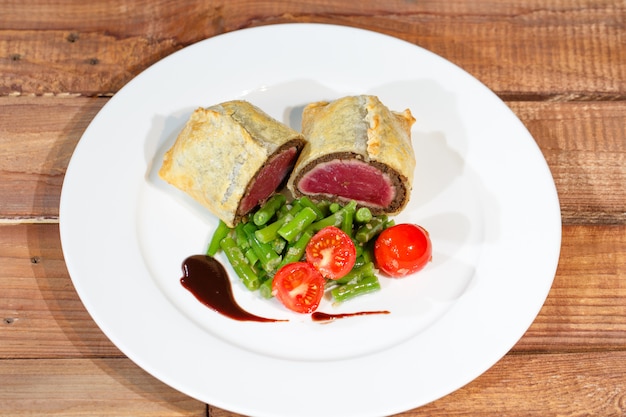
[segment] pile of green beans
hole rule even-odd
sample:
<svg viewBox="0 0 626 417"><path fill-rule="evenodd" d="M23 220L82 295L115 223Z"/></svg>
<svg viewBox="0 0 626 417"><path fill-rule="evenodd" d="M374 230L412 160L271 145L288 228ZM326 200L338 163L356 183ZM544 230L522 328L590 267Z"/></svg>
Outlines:
<svg viewBox="0 0 626 417"><path fill-rule="evenodd" d="M214 256L221 250L246 288L252 291L258 291L265 298L272 298L272 280L275 273L286 264L304 260L306 246L315 233L327 226L335 226L341 229L352 238L357 250L357 258L353 269L345 276L337 280L327 280L326 288L336 302L342 302L363 294L379 290L380 286L373 258L373 243L382 230L394 224L386 215L374 216L367 207L358 207L356 202L352 201L344 205L323 201L316 203L304 196L290 201L282 194L274 194L255 212L250 214L233 228L229 228L224 222L220 221L209 243L207 255Z"/></svg>

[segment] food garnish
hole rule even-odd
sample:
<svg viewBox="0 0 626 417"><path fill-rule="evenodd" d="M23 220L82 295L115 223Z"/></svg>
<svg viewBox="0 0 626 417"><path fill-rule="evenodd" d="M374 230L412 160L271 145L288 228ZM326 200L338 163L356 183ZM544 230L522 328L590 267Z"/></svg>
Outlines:
<svg viewBox="0 0 626 417"><path fill-rule="evenodd" d="M206 252L211 259L221 250L244 286L251 291L258 291L265 298L275 297L291 310L302 313L314 313L326 292L337 303L381 289L378 270L391 277L405 276L421 269L431 258L432 250L428 233L421 227L409 224L397 225L388 217L398 213L407 205L412 189L415 157L411 140L411 127L415 120L408 108L402 112L390 111L375 95L357 95L306 105L302 113L302 134L274 119L257 107L243 100L230 101L194 111L173 145L165 154L159 174L164 180L190 195L220 219Z"/></svg>
<svg viewBox="0 0 626 417"><path fill-rule="evenodd" d="M410 224L398 224L383 231L378 237L374 246L374 253L377 265L383 272L392 277L402 277L416 272L422 269L432 258L432 245L428 232L421 226Z"/></svg>
<svg viewBox="0 0 626 417"><path fill-rule="evenodd" d="M257 291L265 298L275 297L290 310L301 313L311 313L317 309L324 293L328 292L335 302L343 302L358 296L380 290L377 263L385 259L379 250L378 259L376 255L376 247L391 248L390 244L395 242L398 247L405 247L415 238L413 234L403 235L406 224L397 225L385 215L373 215L367 207L358 208L356 202L352 201L345 205L327 202L314 203L306 196L288 202L283 195L274 195L255 212L251 213L232 229L220 222L212 237L207 254L213 256L218 252L214 248L221 248L236 274L247 289ZM395 277L400 275L385 263L381 269L385 273ZM423 247L423 239L420 235L414 246ZM383 246L379 242L382 234L388 235ZM409 267L400 261L403 271L408 271ZM425 262L419 257L421 268ZM422 227L410 225L422 231Z"/></svg>

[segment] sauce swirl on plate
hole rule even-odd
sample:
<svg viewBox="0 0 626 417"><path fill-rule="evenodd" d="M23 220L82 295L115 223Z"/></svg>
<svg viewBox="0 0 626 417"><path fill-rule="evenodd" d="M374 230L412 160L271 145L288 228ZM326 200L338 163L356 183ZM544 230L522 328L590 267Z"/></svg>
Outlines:
<svg viewBox="0 0 626 417"><path fill-rule="evenodd" d="M221 263L212 257L204 255L192 255L184 260L182 266L183 276L180 280L181 284L188 290L202 303L220 314L239 321L271 322L284 321L275 319L260 317L246 311L238 305L233 295L232 289L228 275L225 269Z"/></svg>
<svg viewBox="0 0 626 417"><path fill-rule="evenodd" d="M384 310L382 311L367 311L350 313L328 314L330 313L316 312L312 313L311 317L313 321L320 322L328 322L333 321L339 319L357 316L379 314L390 314L389 311Z"/></svg>
<svg viewBox="0 0 626 417"><path fill-rule="evenodd" d="M203 255L192 255L185 259L182 264L183 277L179 279L182 286L192 293L202 304L225 316L238 321L273 322L288 321L257 316L243 309L235 300L228 275L222 264L211 256ZM389 311L365 311L361 312L332 314L320 312L311 313L311 319L315 322L329 322L339 319L357 316L377 314L389 314Z"/></svg>

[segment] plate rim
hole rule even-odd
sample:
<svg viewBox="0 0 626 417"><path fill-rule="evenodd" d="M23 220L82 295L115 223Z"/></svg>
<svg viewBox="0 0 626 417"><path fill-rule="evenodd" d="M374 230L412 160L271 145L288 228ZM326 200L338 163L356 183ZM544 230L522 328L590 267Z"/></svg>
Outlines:
<svg viewBox="0 0 626 417"><path fill-rule="evenodd" d="M200 41L170 55L152 65L138 75L111 98L92 120L78 143L70 161L63 184L59 213L59 224L63 252L71 279L81 300L98 325L120 350L141 367L162 381L172 386L168 381L167 371L156 369L153 363L145 361L128 347L123 339L109 329L100 312L95 312L85 288L78 275L77 267L73 263L71 250L73 243L70 242L72 231L68 229L71 223L67 214L68 207L72 204L70 200L71 192L69 187L75 175L75 157L80 158L83 138L90 138L92 126L96 126L98 120L130 91L133 81L142 77L147 71L157 71L160 63L166 60L176 60L180 53L189 53L193 48L200 49L216 42L226 42L231 36L252 36L261 32L298 30L303 29L315 31L345 31L342 33L366 33L374 37L379 37L389 42L403 42L443 61L482 85L481 83L461 68L439 56L427 50L398 38L365 29L332 24L310 23L284 23L243 29L219 35ZM216 398L203 397L202 393L179 389L182 387L173 387L201 401L208 402L207 399L211 399L210 403L223 408L252 415L273 415L273 410L259 410L251 406L230 403ZM536 298L542 301L533 307L534 313L526 328L532 323L547 296L556 272L560 251L561 234L560 236L561 220L559 210L558 225L553 224L554 232L558 231L558 235L552 235L556 247L552 249L552 277L546 283L545 293ZM428 401L433 401L461 387L477 377L498 361L516 343L508 341L509 346L502 350L494 361L489 360L479 366L482 370L476 375L472 374L458 381L455 388L450 391L448 389L442 390L441 395ZM396 413L426 404L413 404L410 398L403 403L398 402L391 406L383 406L373 412ZM557 192L545 159L543 159L545 166L537 168L548 170L544 174L549 176L553 192L552 210L559 209ZM394 350L401 351L406 350L406 343ZM528 134L532 138L520 120L519 124ZM452 308L462 308L462 301ZM378 415L376 414L360 413L355 415ZM513 117L519 121L512 111L507 107ZM541 153L535 141L536 150ZM483 85L486 90L490 92L487 87ZM186 327L186 331L192 328Z"/></svg>

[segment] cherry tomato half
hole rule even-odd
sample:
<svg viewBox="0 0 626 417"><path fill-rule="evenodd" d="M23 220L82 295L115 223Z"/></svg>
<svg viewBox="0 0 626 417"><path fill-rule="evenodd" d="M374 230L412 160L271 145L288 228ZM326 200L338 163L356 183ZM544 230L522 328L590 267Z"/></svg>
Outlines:
<svg viewBox="0 0 626 417"><path fill-rule="evenodd" d="M289 309L296 312L305 314L314 312L317 308L323 296L325 281L320 272L307 262L298 262L285 265L277 271L273 279L272 286L272 292L276 298L284 304Z"/></svg>
<svg viewBox="0 0 626 417"><path fill-rule="evenodd" d="M385 229L378 237L374 246L374 255L378 268L391 277L402 277L420 270L432 259L432 245L427 231L420 226L406 223L402 223Z"/></svg>
<svg viewBox="0 0 626 417"><path fill-rule="evenodd" d="M321 273L323 277L335 280L345 276L352 268L356 260L356 249L354 243L348 235L339 228L333 226L329 226L322 229L313 236L307 245L305 250L307 262L311 263Z"/></svg>

